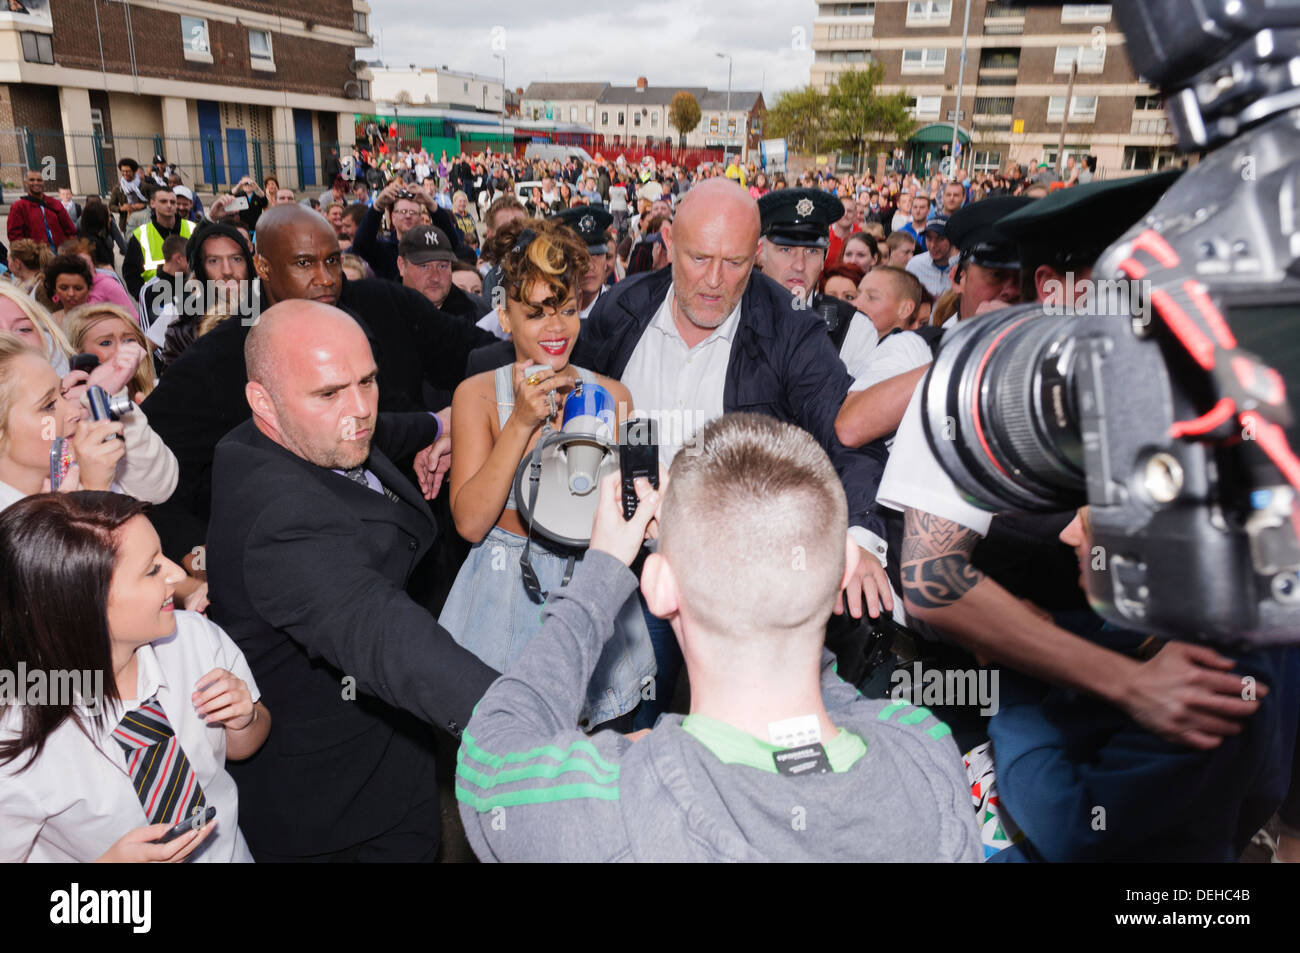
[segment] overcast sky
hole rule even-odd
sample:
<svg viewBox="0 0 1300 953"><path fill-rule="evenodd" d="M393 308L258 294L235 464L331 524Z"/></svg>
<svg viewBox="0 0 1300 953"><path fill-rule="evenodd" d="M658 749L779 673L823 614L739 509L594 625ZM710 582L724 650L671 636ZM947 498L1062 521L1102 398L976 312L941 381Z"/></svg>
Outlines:
<svg viewBox="0 0 1300 953"><path fill-rule="evenodd" d="M381 45L360 53L363 59L380 60L392 68L443 66L499 78L502 64L492 53L505 51L507 88L526 87L532 81L602 81L630 87L640 75L656 86L702 86L721 91L727 87L727 61L714 54L729 53L733 58L733 89L762 89L769 103L778 91L808 84L812 60L811 35L816 3L809 0L629 0L574 9L528 0L473 0L464 4L430 4L425 0L372 0L371 32ZM447 16L447 8L454 8L459 17Z"/></svg>

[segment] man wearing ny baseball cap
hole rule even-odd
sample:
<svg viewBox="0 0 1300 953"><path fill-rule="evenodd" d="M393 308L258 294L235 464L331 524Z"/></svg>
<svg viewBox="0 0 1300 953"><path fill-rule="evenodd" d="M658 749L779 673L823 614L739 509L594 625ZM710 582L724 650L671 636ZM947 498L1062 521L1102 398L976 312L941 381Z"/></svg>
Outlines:
<svg viewBox="0 0 1300 953"><path fill-rule="evenodd" d="M419 292L443 312L473 324L489 306L480 298L469 294L454 285L451 279L452 265L458 259L453 244L445 232L436 226L421 225L407 229L398 245L397 265L402 284Z"/></svg>

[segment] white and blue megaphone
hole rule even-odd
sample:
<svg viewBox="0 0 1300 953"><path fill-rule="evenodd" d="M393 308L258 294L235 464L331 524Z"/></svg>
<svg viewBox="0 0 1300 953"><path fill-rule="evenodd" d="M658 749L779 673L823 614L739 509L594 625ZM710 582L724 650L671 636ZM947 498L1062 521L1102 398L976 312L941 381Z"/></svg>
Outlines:
<svg viewBox="0 0 1300 953"><path fill-rule="evenodd" d="M550 546L566 549L583 549L589 544L592 525L599 500L598 488L603 477L619 470L616 405L613 397L604 387L579 381L565 401L561 429L539 440L534 449L521 462L514 481L516 503L520 517L530 530Z"/></svg>

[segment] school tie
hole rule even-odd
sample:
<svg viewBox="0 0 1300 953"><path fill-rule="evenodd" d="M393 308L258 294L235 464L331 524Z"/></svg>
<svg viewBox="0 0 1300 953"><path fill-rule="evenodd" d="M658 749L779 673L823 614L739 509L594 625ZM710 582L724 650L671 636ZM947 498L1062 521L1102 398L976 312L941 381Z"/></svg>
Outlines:
<svg viewBox="0 0 1300 953"><path fill-rule="evenodd" d="M114 739L124 751L128 770L132 778L137 795L151 824L165 823L174 824L201 811L206 804L205 796L194 770L183 750L155 694L138 708L128 713L113 732Z"/></svg>
<svg viewBox="0 0 1300 953"><path fill-rule="evenodd" d="M343 471L344 475L351 480L370 489L372 487L366 477L364 466L358 466L353 468ZM394 502L399 502L399 497L376 478L380 485L382 491L388 498Z"/></svg>

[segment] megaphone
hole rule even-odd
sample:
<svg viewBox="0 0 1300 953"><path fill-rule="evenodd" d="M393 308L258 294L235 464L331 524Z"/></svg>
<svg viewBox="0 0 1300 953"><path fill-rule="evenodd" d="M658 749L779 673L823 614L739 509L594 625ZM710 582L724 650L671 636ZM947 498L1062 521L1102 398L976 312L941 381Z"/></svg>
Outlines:
<svg viewBox="0 0 1300 953"><path fill-rule="evenodd" d="M539 440L532 452L522 460L516 472L514 487L519 516L529 529L530 538L534 533L550 547L565 550L579 550L587 548L599 497L598 488L602 478L619 469L616 404L612 395L602 386L579 381L566 399L561 429Z"/></svg>

